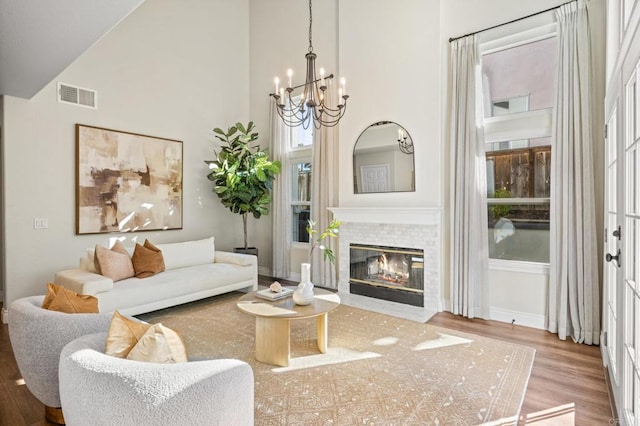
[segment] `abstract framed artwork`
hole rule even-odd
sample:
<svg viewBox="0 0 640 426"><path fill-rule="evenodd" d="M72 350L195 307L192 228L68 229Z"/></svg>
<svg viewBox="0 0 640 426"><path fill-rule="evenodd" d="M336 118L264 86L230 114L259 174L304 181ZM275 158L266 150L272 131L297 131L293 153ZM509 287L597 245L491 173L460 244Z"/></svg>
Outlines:
<svg viewBox="0 0 640 426"><path fill-rule="evenodd" d="M76 124L76 234L115 233L182 229L183 205L183 145L182 141Z"/></svg>

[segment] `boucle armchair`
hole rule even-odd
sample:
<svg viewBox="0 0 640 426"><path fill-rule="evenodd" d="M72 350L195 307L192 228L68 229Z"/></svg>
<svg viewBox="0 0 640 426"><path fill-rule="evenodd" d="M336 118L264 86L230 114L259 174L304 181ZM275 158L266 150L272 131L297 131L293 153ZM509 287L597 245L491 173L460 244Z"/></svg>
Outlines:
<svg viewBox="0 0 640 426"><path fill-rule="evenodd" d="M199 361L174 364L160 364L135 361L104 355L106 332L81 337L69 343L62 351L59 368L61 401L67 425L116 425L121 426L160 425L252 425L254 420L254 379L251 367L242 361L227 359Z"/></svg>
<svg viewBox="0 0 640 426"><path fill-rule="evenodd" d="M62 417L58 381L58 371L59 359L62 348L71 341L83 335L99 332L107 332L112 314L70 314L44 309L40 307L45 296L33 296L14 300L9 307L9 336L18 367L27 387L32 394L46 406L45 413L47 419L55 423L64 423Z"/></svg>

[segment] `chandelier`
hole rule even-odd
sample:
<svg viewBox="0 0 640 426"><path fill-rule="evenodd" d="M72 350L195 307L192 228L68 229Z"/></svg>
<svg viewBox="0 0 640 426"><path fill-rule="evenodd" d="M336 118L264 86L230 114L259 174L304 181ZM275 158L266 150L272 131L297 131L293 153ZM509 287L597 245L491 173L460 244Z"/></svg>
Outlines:
<svg viewBox="0 0 640 426"><path fill-rule="evenodd" d="M408 135L406 134L405 133L403 129L398 129L398 139L397 141L399 145L399 148L402 153L409 154L413 154L414 150L413 145L413 143L410 138L408 141Z"/></svg>
<svg viewBox="0 0 640 426"><path fill-rule="evenodd" d="M275 93L270 94L276 105L276 111L286 125L293 127L302 126L306 130L312 122L315 128L336 126L346 111L346 104L349 97L346 93L346 83L344 78L341 79L338 95L338 102L336 106L328 105L326 98L327 82L334 78L333 74L326 75L323 68L319 69L320 78L316 77L315 65L316 55L313 51L312 40L312 7L311 0L309 0L309 47L305 57L307 62L305 83L297 86L292 86L293 69L287 69L288 87L280 87L280 80L277 76L274 81L275 85ZM301 96L292 96L293 90L303 88Z"/></svg>

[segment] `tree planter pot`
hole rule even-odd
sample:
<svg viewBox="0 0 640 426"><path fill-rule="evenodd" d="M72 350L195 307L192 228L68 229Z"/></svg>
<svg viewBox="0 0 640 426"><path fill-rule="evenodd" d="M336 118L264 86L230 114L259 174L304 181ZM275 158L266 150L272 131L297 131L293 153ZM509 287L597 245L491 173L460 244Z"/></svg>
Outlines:
<svg viewBox="0 0 640 426"><path fill-rule="evenodd" d="M233 252L236 253L246 254L258 256L258 249L255 247L249 247L245 249L244 247L237 247L233 249Z"/></svg>

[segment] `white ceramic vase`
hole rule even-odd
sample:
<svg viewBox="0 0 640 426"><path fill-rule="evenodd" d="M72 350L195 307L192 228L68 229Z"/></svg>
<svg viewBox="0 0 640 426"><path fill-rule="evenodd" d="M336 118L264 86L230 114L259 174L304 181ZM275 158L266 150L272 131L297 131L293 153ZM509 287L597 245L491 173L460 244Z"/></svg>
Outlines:
<svg viewBox="0 0 640 426"><path fill-rule="evenodd" d="M298 285L292 296L295 303L299 305L308 305L313 301L314 297L313 289L314 285L310 280L310 263L301 263L301 281Z"/></svg>

